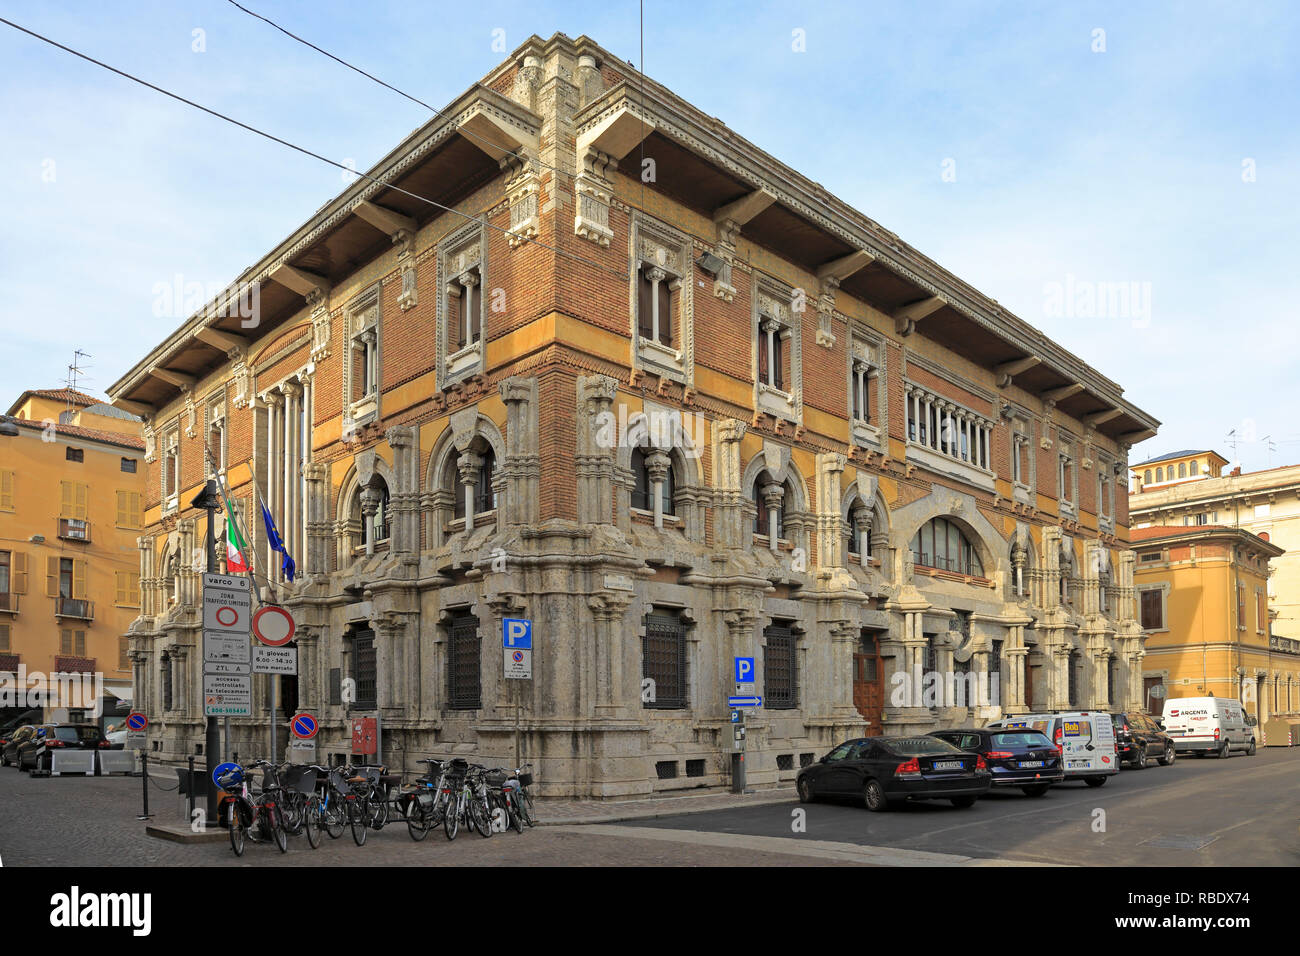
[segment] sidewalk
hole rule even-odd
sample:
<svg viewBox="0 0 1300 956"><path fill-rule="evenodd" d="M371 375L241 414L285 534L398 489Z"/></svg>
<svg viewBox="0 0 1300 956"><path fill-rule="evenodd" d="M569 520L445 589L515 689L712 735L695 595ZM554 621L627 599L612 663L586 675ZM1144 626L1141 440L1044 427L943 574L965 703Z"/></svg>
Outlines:
<svg viewBox="0 0 1300 956"><path fill-rule="evenodd" d="M720 793L715 791L612 801L538 799L535 804L540 825L604 824L630 820L655 818L684 814L786 803L798 799L793 786L759 789L747 794Z"/></svg>

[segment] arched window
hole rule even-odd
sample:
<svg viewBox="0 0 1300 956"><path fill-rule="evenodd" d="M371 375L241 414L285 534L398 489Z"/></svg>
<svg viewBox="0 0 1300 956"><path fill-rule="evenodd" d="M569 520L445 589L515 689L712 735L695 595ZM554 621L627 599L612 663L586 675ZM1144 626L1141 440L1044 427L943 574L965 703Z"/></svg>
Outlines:
<svg viewBox="0 0 1300 956"><path fill-rule="evenodd" d="M477 471L477 480L474 486L474 511L476 515L495 510L497 506L497 500L493 485L495 466L495 457L493 449L489 446L483 450L473 452L480 460ZM466 500L466 484L460 468L460 451L454 451L448 459L447 470L447 486L454 496L453 517L459 519L465 517Z"/></svg>
<svg viewBox="0 0 1300 956"><path fill-rule="evenodd" d="M654 482L650 474L647 460L654 451L648 453L639 447L632 450L631 465L634 476L634 486L631 499L631 508L652 512L654 508L652 493ZM663 515L675 515L674 503L675 491L674 471L671 461L660 486L660 495Z"/></svg>
<svg viewBox="0 0 1300 956"><path fill-rule="evenodd" d="M1158 467L1156 470L1156 482L1158 483L1164 481L1164 472L1163 467Z"/></svg>
<svg viewBox="0 0 1300 956"><path fill-rule="evenodd" d="M354 503L355 513L361 517L361 546L387 541L390 537L389 504L389 491L383 479L376 476L370 485L364 488L358 487ZM362 502L368 491L378 495L378 502L373 516L367 516Z"/></svg>
<svg viewBox="0 0 1300 956"><path fill-rule="evenodd" d="M769 513L763 490L765 486L772 483L772 479L764 471L755 480L752 492L752 498L756 504L757 512L755 519L754 534L769 535L768 527ZM784 528L786 507L790 496L789 487L785 484L781 501L776 511L776 524L775 533L777 538L781 538Z"/></svg>
<svg viewBox="0 0 1300 956"><path fill-rule="evenodd" d="M1199 464L1197 460L1192 460L1189 464L1189 472L1190 476L1197 476L1199 469Z"/></svg>
<svg viewBox="0 0 1300 956"><path fill-rule="evenodd" d="M1186 463L1179 463L1178 468L1178 477L1182 478L1186 477Z"/></svg>
<svg viewBox="0 0 1300 956"><path fill-rule="evenodd" d="M1144 483L1150 484L1153 479L1152 474L1153 476L1152 470L1148 469L1144 471Z"/></svg>
<svg viewBox="0 0 1300 956"><path fill-rule="evenodd" d="M915 565L982 577L983 573L982 563L973 545L957 525L943 518L935 518L922 527L912 539L911 548Z"/></svg>

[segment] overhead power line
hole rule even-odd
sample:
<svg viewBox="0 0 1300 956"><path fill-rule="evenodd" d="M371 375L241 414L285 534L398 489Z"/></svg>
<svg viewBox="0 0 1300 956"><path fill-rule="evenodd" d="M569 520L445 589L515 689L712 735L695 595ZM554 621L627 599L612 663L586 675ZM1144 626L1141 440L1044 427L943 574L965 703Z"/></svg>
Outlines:
<svg viewBox="0 0 1300 956"><path fill-rule="evenodd" d="M533 238L517 236L509 230L493 224L482 218L473 216L375 177L210 108L94 58L0 16L0 22L63 51L184 104L295 151L406 196L503 234L528 242L564 257L580 262L623 279L629 278L626 272L620 272L594 260L568 252Z"/></svg>

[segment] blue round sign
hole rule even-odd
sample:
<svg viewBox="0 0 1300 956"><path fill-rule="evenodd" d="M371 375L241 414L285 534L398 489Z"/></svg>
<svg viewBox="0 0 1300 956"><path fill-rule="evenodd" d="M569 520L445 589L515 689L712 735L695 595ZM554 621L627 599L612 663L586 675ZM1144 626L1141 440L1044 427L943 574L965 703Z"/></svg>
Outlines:
<svg viewBox="0 0 1300 956"><path fill-rule="evenodd" d="M129 714L126 721L129 729L136 732L142 731L146 728L148 721L146 715L137 711Z"/></svg>
<svg viewBox="0 0 1300 956"><path fill-rule="evenodd" d="M315 717L307 713L298 713L291 721L291 729L294 735L300 739L310 739L314 738L319 728Z"/></svg>
<svg viewBox="0 0 1300 956"><path fill-rule="evenodd" d="M223 776L233 771L241 769L237 763L229 762L224 762L215 767L212 772L212 781L218 786L220 786L219 780Z"/></svg>

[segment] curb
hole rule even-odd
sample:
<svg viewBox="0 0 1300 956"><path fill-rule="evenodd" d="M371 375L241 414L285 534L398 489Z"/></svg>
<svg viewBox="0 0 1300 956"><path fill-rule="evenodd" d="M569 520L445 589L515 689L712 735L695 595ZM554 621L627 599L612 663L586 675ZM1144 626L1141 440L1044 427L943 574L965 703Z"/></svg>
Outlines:
<svg viewBox="0 0 1300 956"><path fill-rule="evenodd" d="M654 809L649 811L637 812L629 810L608 815L577 817L538 821L538 826L595 825L674 816L686 814L733 810L749 807L784 803L797 798L796 792L792 789L784 792L766 792L751 799L727 806L686 806ZM701 798L683 797L679 798L684 801ZM539 812L545 808L539 807Z"/></svg>

